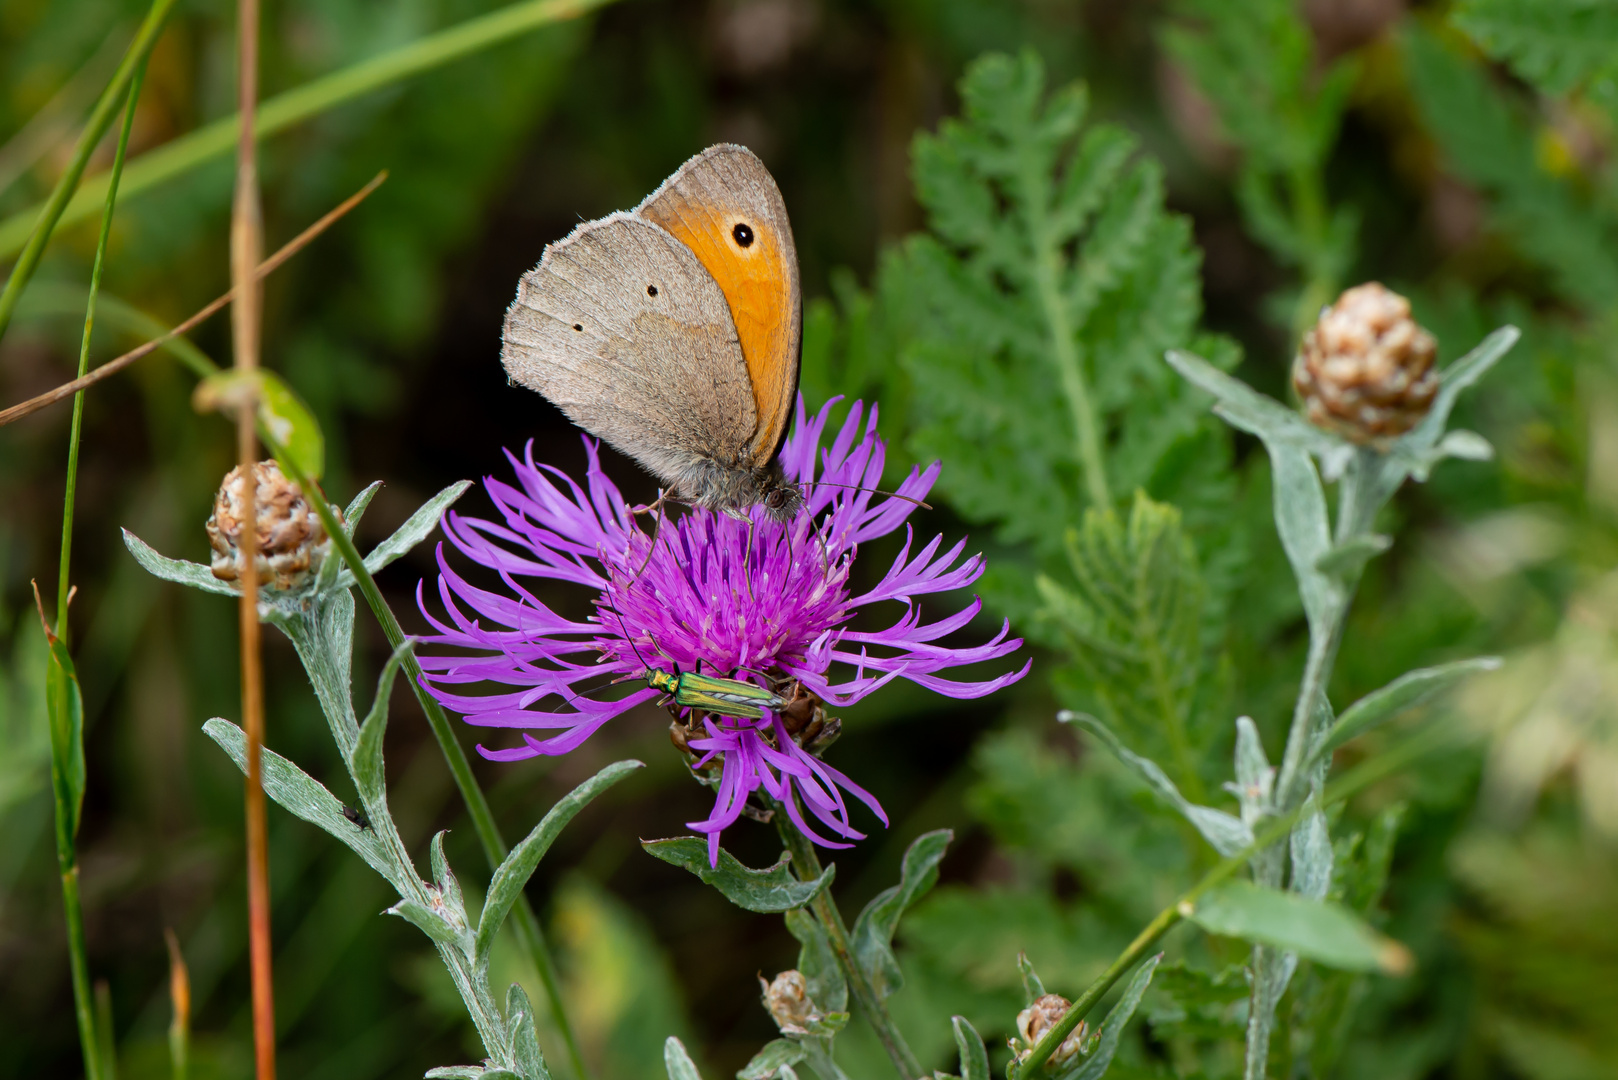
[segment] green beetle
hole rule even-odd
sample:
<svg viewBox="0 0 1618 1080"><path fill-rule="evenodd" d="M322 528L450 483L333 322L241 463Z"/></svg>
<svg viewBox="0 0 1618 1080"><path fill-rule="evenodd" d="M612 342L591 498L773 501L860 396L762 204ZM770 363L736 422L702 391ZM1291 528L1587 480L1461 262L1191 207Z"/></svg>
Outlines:
<svg viewBox="0 0 1618 1080"><path fill-rule="evenodd" d="M678 706L718 715L749 719L761 719L766 709L778 712L787 704L786 700L767 689L739 680L708 676L676 670L672 673L649 667L643 674L648 685L669 695Z"/></svg>

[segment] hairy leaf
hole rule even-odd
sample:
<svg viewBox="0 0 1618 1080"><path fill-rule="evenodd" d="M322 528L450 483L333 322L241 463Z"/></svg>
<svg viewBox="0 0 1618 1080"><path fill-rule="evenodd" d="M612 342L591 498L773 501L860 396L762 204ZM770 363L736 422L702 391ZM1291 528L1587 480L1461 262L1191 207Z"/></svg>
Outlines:
<svg viewBox="0 0 1618 1080"><path fill-rule="evenodd" d="M844 974L824 929L815 917L806 909L799 907L785 912L785 922L789 931L801 945L796 969L804 976L809 997L830 1013L843 1013L848 1007L848 990Z"/></svg>
<svg viewBox="0 0 1618 1080"><path fill-rule="evenodd" d="M710 865L707 841L694 836L641 842L648 854L687 870L718 890L729 901L746 910L763 913L778 913L801 907L830 885L835 875L835 865L828 866L820 877L808 882L799 881L790 870L790 856L784 854L774 866L759 870L746 867L721 847L717 866Z"/></svg>
<svg viewBox="0 0 1618 1080"><path fill-rule="evenodd" d="M1361 971L1380 970L1395 974L1407 971L1411 960L1407 949L1375 932L1357 916L1342 907L1238 880L1217 887L1199 899L1188 917L1211 934L1245 939L1292 952L1332 967Z"/></svg>
<svg viewBox="0 0 1618 1080"><path fill-rule="evenodd" d="M800 1063L808 1054L803 1044L797 1040L787 1039L776 1039L764 1046L737 1074L737 1080L776 1080L781 1074L782 1069Z"/></svg>
<svg viewBox="0 0 1618 1080"><path fill-rule="evenodd" d="M665 1043L664 1058L669 1080L703 1080L682 1043L677 1037L669 1036Z"/></svg>
<svg viewBox="0 0 1618 1080"><path fill-rule="evenodd" d="M352 759L353 774L358 790L365 801L381 800L385 794L385 775L383 745L388 716L389 698L398 670L413 648L414 640L406 639L391 655L380 676L372 706L361 726Z"/></svg>
<svg viewBox="0 0 1618 1080"><path fill-rule="evenodd" d="M1162 958L1161 952L1143 962L1137 969L1119 1000L1109 1012L1098 1031L1095 1046L1077 1067L1059 1075L1060 1080L1099 1080L1111 1065L1124 1029L1136 1010Z"/></svg>
<svg viewBox="0 0 1618 1080"><path fill-rule="evenodd" d="M905 911L932 888L938 877L937 867L953 837L953 831L945 829L924 834L911 843L902 860L900 883L880 893L868 903L856 920L850 935L856 961L865 971L879 997L889 996L903 986L903 975L891 947L899 920Z"/></svg>
<svg viewBox="0 0 1618 1080"><path fill-rule="evenodd" d="M960 1080L991 1080L991 1076L986 1048L980 1035L964 1016L952 1016L952 1027L959 1054L960 1066Z"/></svg>
<svg viewBox="0 0 1618 1080"><path fill-rule="evenodd" d="M1311 756L1315 758L1328 754L1348 741L1392 719L1404 711L1415 707L1471 675L1498 669L1501 661L1494 657L1482 657L1411 671L1354 703L1340 715L1311 751Z"/></svg>
<svg viewBox="0 0 1618 1080"><path fill-rule="evenodd" d="M512 1048L513 1063L524 1080L551 1080L538 1040L533 1006L520 983L514 982L509 985L505 1008L506 1021Z"/></svg>

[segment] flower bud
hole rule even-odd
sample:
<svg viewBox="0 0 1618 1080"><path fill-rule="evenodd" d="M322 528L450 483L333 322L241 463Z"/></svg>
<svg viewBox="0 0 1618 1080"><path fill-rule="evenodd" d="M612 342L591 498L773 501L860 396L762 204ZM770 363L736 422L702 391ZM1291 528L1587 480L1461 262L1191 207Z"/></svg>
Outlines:
<svg viewBox="0 0 1618 1080"><path fill-rule="evenodd" d="M275 460L255 463L257 549L254 560L259 584L286 591L298 586L319 569L330 549L330 539L297 485L283 475ZM206 527L213 554L211 568L215 577L228 581L237 581L241 566L240 546L246 495L244 479L240 465L225 476Z"/></svg>
<svg viewBox="0 0 1618 1080"><path fill-rule="evenodd" d="M1436 339L1412 319L1409 300L1374 281L1345 290L1334 305L1323 310L1315 325L1305 336L1293 368L1293 381L1310 422L1360 444L1384 444L1414 427L1427 414L1440 383L1434 366Z"/></svg>
<svg viewBox="0 0 1618 1080"><path fill-rule="evenodd" d="M812 1026L825 1018L808 994L806 980L798 970L787 970L768 983L760 977L764 1005L784 1035L806 1035Z"/></svg>
<svg viewBox="0 0 1618 1080"><path fill-rule="evenodd" d="M1019 1013L1017 1019L1017 1027L1023 1046L1013 1045L1019 1060L1024 1060L1032 1049L1064 1016L1071 1004L1067 999L1055 994L1045 994ZM1086 1025L1081 1021L1049 1058L1049 1065L1054 1066L1072 1059L1082 1051L1086 1037Z"/></svg>

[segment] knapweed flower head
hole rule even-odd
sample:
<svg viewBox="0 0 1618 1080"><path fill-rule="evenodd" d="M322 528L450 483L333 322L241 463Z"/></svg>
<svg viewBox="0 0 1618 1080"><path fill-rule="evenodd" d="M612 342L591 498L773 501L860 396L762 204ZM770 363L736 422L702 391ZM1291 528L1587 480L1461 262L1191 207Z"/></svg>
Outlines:
<svg viewBox="0 0 1618 1080"><path fill-rule="evenodd" d="M611 719L663 693L649 684L613 701L594 696L606 677L622 680L685 673L739 680L763 689L776 704L749 718L717 710L678 709L675 734L695 773L718 791L712 814L688 827L709 837L710 860L717 861L720 833L741 815L750 796L762 790L816 843L832 848L863 837L851 824L846 792L887 822L878 800L818 755L837 728L823 707L847 707L900 677L953 698L977 698L1022 678L1029 665L983 682L943 677L949 668L1002 658L1021 646L1004 624L992 641L956 649L936 643L976 617L981 601L936 621L924 622L916 598L966 587L984 572L982 556L962 557L965 540L942 552L941 536L917 549L909 525L903 549L876 587L854 596L850 576L860 545L901 528L935 481L939 465L912 471L892 496L877 493L886 451L876 432L876 412L856 404L829 447L821 447L833 403L809 419L800 400L794 430L780 453L784 471L806 491L803 505L791 521L773 522L759 507L744 519L696 508L663 521L633 511L600 468L596 444L585 439L589 463L584 487L551 466L509 454L517 485L490 478L484 482L501 520L447 515L444 532L459 553L498 574L504 590L484 589L461 577L438 545L440 617L418 591L418 602L436 633L422 637L426 689L473 725L521 730L520 745L478 749L487 758L507 761L569 752ZM582 623L561 617L524 586L532 578L572 582L595 592L595 614ZM885 629L855 629L857 614L892 604L893 619ZM503 683L504 692L471 695L462 687ZM434 654L433 645L468 651Z"/></svg>

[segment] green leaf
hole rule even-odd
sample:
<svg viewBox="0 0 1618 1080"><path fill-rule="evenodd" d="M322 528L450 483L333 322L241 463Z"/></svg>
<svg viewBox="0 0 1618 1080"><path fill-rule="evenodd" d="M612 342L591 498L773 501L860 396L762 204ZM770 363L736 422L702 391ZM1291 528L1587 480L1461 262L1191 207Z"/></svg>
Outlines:
<svg viewBox="0 0 1618 1080"><path fill-rule="evenodd" d="M1246 882L1231 882L1215 888L1197 900L1187 917L1211 934L1244 939L1288 951L1334 968L1401 974L1409 970L1411 959L1407 948L1379 934L1357 916L1338 905L1309 899Z"/></svg>
<svg viewBox="0 0 1618 1080"><path fill-rule="evenodd" d="M784 917L787 929L801 945L796 969L804 976L809 997L829 1013L842 1013L847 1009L848 993L845 976L822 925L806 908L798 907L787 911Z"/></svg>
<svg viewBox="0 0 1618 1080"><path fill-rule="evenodd" d="M1017 966L1022 986L1025 1007L1030 1006L1047 992L1043 983L1025 952L1019 952L1017 960Z"/></svg>
<svg viewBox="0 0 1618 1080"><path fill-rule="evenodd" d="M1088 94L1077 84L1047 94L1043 64L1030 49L1015 57L991 52L972 63L959 83L963 115L917 137L913 149L915 184L930 232L910 238L885 258L877 279L877 306L884 332L898 345L898 372L883 395L908 399L915 457L941 460L940 488L967 519L992 523L1003 541L1031 543L1042 558L1057 560L1065 530L1086 506L1112 501L1100 491L1144 489L1202 511L1231 492L1229 438L1203 418L1191 394L1156 363L1164 349L1191 344L1200 312L1198 260L1186 220L1165 210L1162 168L1137 151L1136 139L1120 126L1087 123Z"/></svg>
<svg viewBox="0 0 1618 1080"><path fill-rule="evenodd" d="M1160 953L1143 962L1136 971L1119 1000L1108 1014L1097 1034L1095 1046L1075 1069L1060 1075L1061 1080L1100 1080L1111 1064L1124 1029L1136 1010L1162 957Z"/></svg>
<svg viewBox="0 0 1618 1080"><path fill-rule="evenodd" d="M487 964L493 943L500 927L551 844L569 821L600 793L643 765L639 761L620 761L606 767L556 803L535 828L511 850L494 873L477 928L473 954L474 962L480 967Z"/></svg>
<svg viewBox="0 0 1618 1080"><path fill-rule="evenodd" d="M402 899L387 909L386 913L398 916L413 924L435 942L464 950L468 942L467 928L463 925L457 926L448 918L446 913L413 899Z"/></svg>
<svg viewBox="0 0 1618 1080"><path fill-rule="evenodd" d="M317 482L324 469L324 441L318 422L307 406L276 373L262 368L249 371L231 368L213 373L199 382L193 394L193 404L200 411L234 412L250 399L257 401L257 422L268 441L277 446L294 467L282 470L290 477L295 471Z"/></svg>
<svg viewBox="0 0 1618 1080"><path fill-rule="evenodd" d="M438 525L445 511L471 487L471 481L459 481L445 488L423 505L399 528L365 557L365 566L374 575L387 565L405 554L428 537Z"/></svg>
<svg viewBox="0 0 1618 1080"><path fill-rule="evenodd" d="M1455 8L1452 19L1492 57L1509 63L1513 71L1549 95L1558 96L1569 93L1591 78L1611 78L1618 63L1618 5L1587 0L1465 0Z"/></svg>
<svg viewBox="0 0 1618 1080"><path fill-rule="evenodd" d="M801 907L829 886L834 876L835 866L828 866L820 877L808 882L799 881L790 870L790 857L785 853L775 865L762 870L748 868L723 849L719 850L718 866L709 865L708 841L694 836L641 842L648 854L687 870L718 890L727 900L745 910L763 913L778 913Z"/></svg>
<svg viewBox="0 0 1618 1080"><path fill-rule="evenodd" d="M807 1052L803 1044L797 1040L777 1039L765 1045L736 1075L738 1080L774 1080L780 1076L783 1068L797 1064L805 1059Z"/></svg>
<svg viewBox="0 0 1618 1080"><path fill-rule="evenodd" d="M1199 792L1198 753L1221 733L1198 712L1198 698L1210 666L1203 643L1203 628L1209 616L1207 593L1195 553L1177 508L1157 503L1138 490L1126 523L1111 508L1086 510L1081 528L1068 533L1068 558L1075 586L1070 589L1043 575L1037 583L1045 603L1044 615L1062 630L1078 671L1080 692L1092 699L1105 719L1152 755L1168 760L1179 783Z"/></svg>
<svg viewBox="0 0 1618 1080"><path fill-rule="evenodd" d="M1392 537L1380 534L1368 533L1354 536L1334 545L1316 561L1316 569L1325 574L1342 579L1354 579L1359 575L1368 561L1392 547Z"/></svg>
<svg viewBox="0 0 1618 1080"><path fill-rule="evenodd" d="M371 802L383 799L386 793L383 746L388 717L389 697L400 666L413 650L414 639L406 639L393 652L381 673L372 706L361 727L352 758L352 773L362 799Z"/></svg>
<svg viewBox="0 0 1618 1080"><path fill-rule="evenodd" d="M1069 711L1058 713L1058 720L1065 723L1077 723L1097 737L1118 759L1138 774L1157 795L1188 820L1220 855L1233 855L1252 844L1253 834L1249 826L1239 818L1226 812L1192 803L1183 796L1175 784L1157 764L1125 748L1114 733L1103 723L1094 717Z"/></svg>
<svg viewBox="0 0 1618 1080"><path fill-rule="evenodd" d="M551 1080L538 1040L534 1009L521 984L514 981L509 987L505 1007L506 1019L514 1063L523 1080Z"/></svg>
<svg viewBox="0 0 1618 1080"><path fill-rule="evenodd" d="M516 1073L503 1069L492 1069L481 1066L449 1066L430 1069L424 1076L429 1080L523 1080Z"/></svg>
<svg viewBox="0 0 1618 1080"><path fill-rule="evenodd" d="M452 918L459 918L465 921L464 901L461 889L455 876L449 866L443 848L443 840L448 830L440 830L434 837L430 845L430 860L434 881Z"/></svg>
<svg viewBox="0 0 1618 1080"><path fill-rule="evenodd" d="M238 589L231 584L214 577L209 567L183 560L167 558L158 553L125 528L122 533L126 547L143 568L158 578L213 593L235 597L240 595Z"/></svg>
<svg viewBox="0 0 1618 1080"><path fill-rule="evenodd" d="M982 1039L974 1028L964 1016L957 1015L952 1018L952 1027L959 1054L960 1066L960 1080L991 1080L987 1051Z"/></svg>
<svg viewBox="0 0 1618 1080"><path fill-rule="evenodd" d="M357 829L343 814L343 803L296 765L264 747L261 751L261 767L264 790L271 799L298 817L320 827L349 847L392 884L402 897L413 891L406 870L396 865L390 852L374 831ZM234 723L215 717L204 724L203 729L245 773L246 753L246 734Z"/></svg>
<svg viewBox="0 0 1618 1080"><path fill-rule="evenodd" d="M374 481L360 492L344 509L342 518L345 530L351 538L355 533L360 521L374 497L382 489L383 481Z"/></svg>
<svg viewBox="0 0 1618 1080"><path fill-rule="evenodd" d="M902 859L900 883L883 891L870 901L857 918L850 935L855 960L866 973L879 997L887 997L903 986L903 975L891 947L899 920L905 911L930 890L937 881L939 865L954 835L951 830L943 829L924 834L911 843Z"/></svg>
<svg viewBox="0 0 1618 1080"><path fill-rule="evenodd" d="M1415 707L1472 675L1497 670L1502 663L1498 657L1482 657L1414 670L1358 700L1342 713L1311 750L1310 761L1315 761L1356 737Z"/></svg>
<svg viewBox="0 0 1618 1080"><path fill-rule="evenodd" d="M83 741L83 699L74 664L65 642L47 631L49 654L46 676L46 698L51 744L51 772L58 819L58 847L65 866L75 862L73 843L79 827L86 784L86 766Z"/></svg>
<svg viewBox="0 0 1618 1080"><path fill-rule="evenodd" d="M702 1080L699 1072L679 1039L671 1035L665 1042L664 1060L669 1080Z"/></svg>

